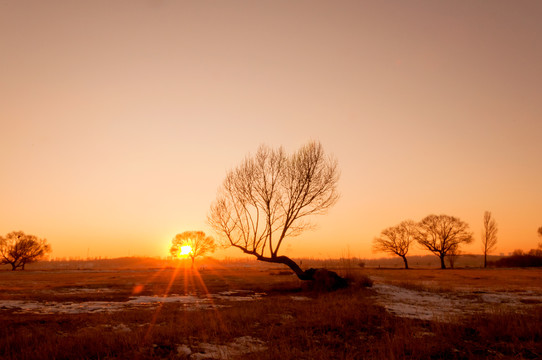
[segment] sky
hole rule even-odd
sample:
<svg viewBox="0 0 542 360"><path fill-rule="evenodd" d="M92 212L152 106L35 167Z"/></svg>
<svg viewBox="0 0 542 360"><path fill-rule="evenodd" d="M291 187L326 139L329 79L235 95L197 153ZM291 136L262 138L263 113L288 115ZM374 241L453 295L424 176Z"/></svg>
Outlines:
<svg viewBox="0 0 542 360"><path fill-rule="evenodd" d="M481 233L484 210L491 211L499 228L496 254L537 247L537 230L542 224L542 1L320 1L270 1L48 0L0 0L0 236L17 229L49 240L53 258L72 257L167 256L172 237L184 231L201 230L214 236L205 218L227 172L263 144L293 152L310 140L320 141L326 151L337 159L341 173L338 189L342 197L327 214L313 218L316 228L286 242L281 251L293 257L334 258L342 256L379 257L386 254L372 252L372 240L384 229L407 219L418 221L430 214L453 215L468 223L476 241L462 251L481 254ZM240 251L218 250L215 257L238 257ZM412 254L429 253L414 246Z"/></svg>

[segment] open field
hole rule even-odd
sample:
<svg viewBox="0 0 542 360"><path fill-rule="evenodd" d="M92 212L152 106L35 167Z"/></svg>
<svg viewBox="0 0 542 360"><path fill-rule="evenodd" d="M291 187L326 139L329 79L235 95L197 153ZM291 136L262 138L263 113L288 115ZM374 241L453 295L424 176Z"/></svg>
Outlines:
<svg viewBox="0 0 542 360"><path fill-rule="evenodd" d="M330 293L319 293L278 267L216 266L201 271L182 268L115 270L0 271L0 358L13 359L129 359L165 358L170 359L339 359L448 358L452 359L519 358L541 358L542 351L542 269L509 269L415 270L350 268L337 270L354 280L349 288ZM367 288L367 276L375 283Z"/></svg>

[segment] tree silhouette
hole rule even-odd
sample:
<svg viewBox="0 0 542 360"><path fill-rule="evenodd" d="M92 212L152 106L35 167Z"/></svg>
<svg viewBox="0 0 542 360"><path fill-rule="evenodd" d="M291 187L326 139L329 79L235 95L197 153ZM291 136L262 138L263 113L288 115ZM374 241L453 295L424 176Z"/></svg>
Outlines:
<svg viewBox="0 0 542 360"><path fill-rule="evenodd" d="M458 245L451 247L447 254L446 253L446 258L447 258L451 269L454 269L456 262L456 261L461 253L461 250L460 250Z"/></svg>
<svg viewBox="0 0 542 360"><path fill-rule="evenodd" d="M488 267L487 266L487 256L491 251L495 250L497 242L497 235L498 229L495 221L490 211L485 211L483 223L484 227L482 234L482 241L484 257L484 268Z"/></svg>
<svg viewBox="0 0 542 360"><path fill-rule="evenodd" d="M52 250L46 239L39 239L33 235L28 235L21 231L14 231L7 234L4 238L0 236L0 264L11 264L13 272L18 268L25 269L25 265L39 260Z"/></svg>
<svg viewBox="0 0 542 360"><path fill-rule="evenodd" d="M228 172L215 201L211 206L208 222L227 244L255 257L261 261L284 264L290 267L301 280L314 280L314 269L303 271L296 262L283 255L279 255L279 251L285 239L297 235L312 226L308 220L311 215L323 214L338 200L337 185L339 174L336 160L325 156L322 145L317 142L310 142L291 155L286 155L282 147L277 150L261 145L253 157L248 157L236 168Z"/></svg>
<svg viewBox="0 0 542 360"><path fill-rule="evenodd" d="M214 252L216 248L215 242L213 238L208 236L202 231L187 231L176 235L172 240L172 245L170 249L170 254L175 257L177 257L181 251L181 247L186 246L190 246L190 251L186 254L191 258L192 262L192 269L194 266L194 262L196 257L200 257L205 255L205 254Z"/></svg>
<svg viewBox="0 0 542 360"><path fill-rule="evenodd" d="M446 215L430 215L422 219L418 224L418 231L416 238L418 243L432 252L440 258L442 270L446 268L444 259L449 252L458 252L460 244L469 243L473 241L472 235L468 230L468 224L455 217Z"/></svg>
<svg viewBox="0 0 542 360"><path fill-rule="evenodd" d="M415 241L416 229L416 222L409 220L402 222L398 225L386 229L382 231L380 237L373 239L373 250L385 252L400 256L404 260L405 269L408 269L408 262L406 256L409 250L411 243Z"/></svg>

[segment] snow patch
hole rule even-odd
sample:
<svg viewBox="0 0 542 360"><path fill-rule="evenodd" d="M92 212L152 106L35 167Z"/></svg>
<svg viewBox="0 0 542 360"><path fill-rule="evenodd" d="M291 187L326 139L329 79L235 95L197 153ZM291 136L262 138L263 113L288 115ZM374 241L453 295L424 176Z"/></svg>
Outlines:
<svg viewBox="0 0 542 360"><path fill-rule="evenodd" d="M437 319L446 320L488 311L498 306L506 306L510 308L517 309L527 306L526 304L540 303L542 299L542 294L529 291L509 293L480 291L467 291L445 292L440 293L414 290L388 284L374 284L372 288L377 292L376 301L390 312L398 316L426 320L432 320Z"/></svg>
<svg viewBox="0 0 542 360"><path fill-rule="evenodd" d="M190 359L198 360L207 359L228 359L250 353L264 351L267 349L265 342L250 336L245 336L241 337L238 337L228 344L220 345L208 343L201 343L198 345L199 351L191 354Z"/></svg>
<svg viewBox="0 0 542 360"><path fill-rule="evenodd" d="M9 310L13 309L17 313L48 314L68 314L110 312L125 310L129 308L140 307L153 307L165 303L178 303L183 305L185 310L201 310L212 309L227 306L223 304L215 304L216 301L228 302L241 301L252 301L260 299L263 293L256 293L250 294L243 292L244 295L236 295L236 292L231 291L228 295L220 294L209 294L204 297L200 297L193 295L150 296L139 296L131 297L130 300L122 302L106 301L64 302L47 301L45 302L22 300L0 300L0 309Z"/></svg>

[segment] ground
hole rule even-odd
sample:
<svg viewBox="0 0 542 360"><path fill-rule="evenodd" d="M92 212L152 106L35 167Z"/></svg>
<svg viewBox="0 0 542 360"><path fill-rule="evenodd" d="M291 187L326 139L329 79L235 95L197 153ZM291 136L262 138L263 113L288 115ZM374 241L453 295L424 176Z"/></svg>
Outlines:
<svg viewBox="0 0 542 360"><path fill-rule="evenodd" d="M363 269L359 268L333 269L353 280L349 288L333 292L318 292L282 268L231 264L196 270L185 268L98 270L0 271L0 358L15 359L123 358L212 359L276 359L444 358L539 358L542 353L542 269L468 269L448 270L426 269L408 270Z"/></svg>

